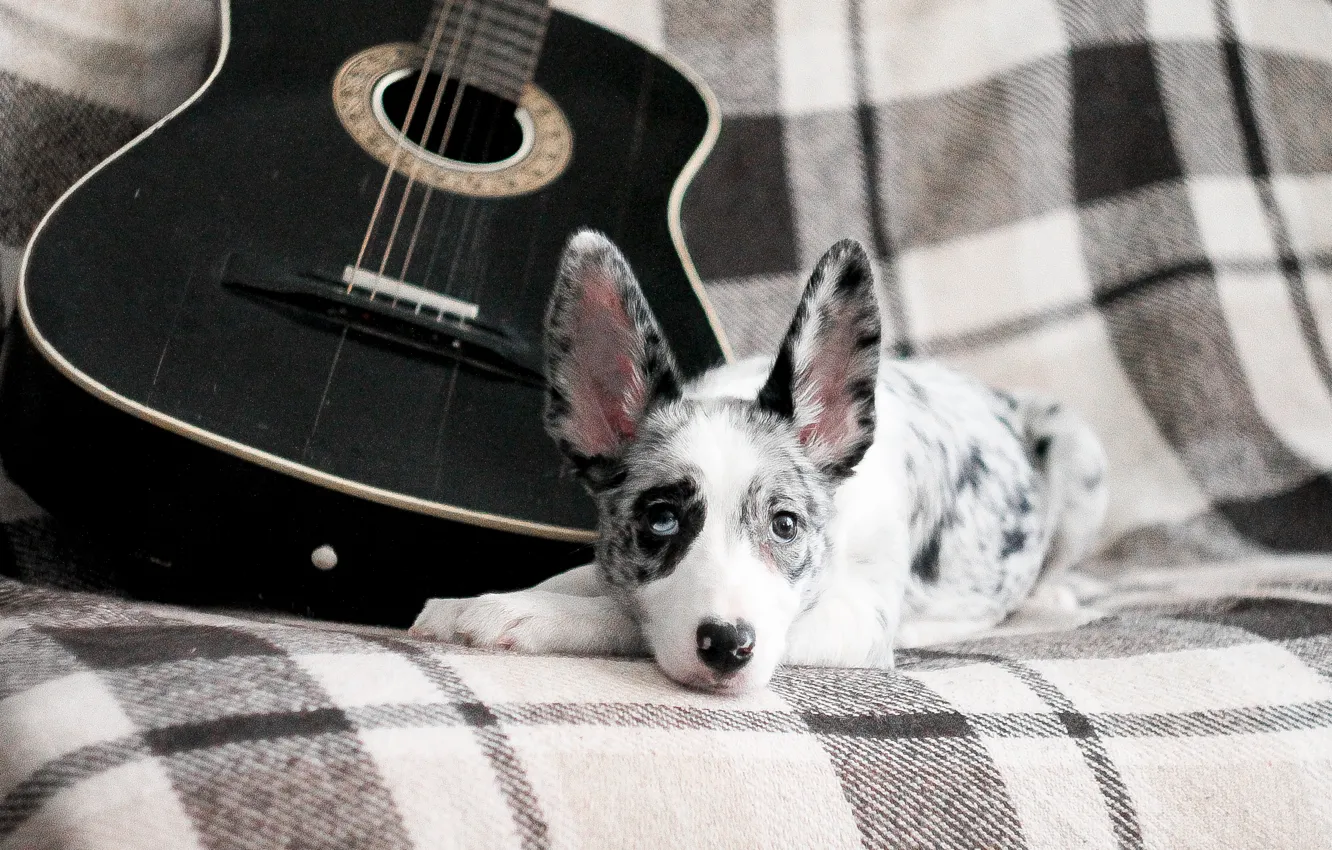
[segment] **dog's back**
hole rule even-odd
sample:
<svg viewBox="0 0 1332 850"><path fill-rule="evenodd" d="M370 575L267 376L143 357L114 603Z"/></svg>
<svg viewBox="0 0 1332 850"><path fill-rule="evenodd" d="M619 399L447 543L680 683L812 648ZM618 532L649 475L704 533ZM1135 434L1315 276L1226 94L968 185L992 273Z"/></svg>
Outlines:
<svg viewBox="0 0 1332 850"><path fill-rule="evenodd" d="M1038 465L1040 484L1046 488L1051 535L1034 594L1056 589L1064 572L1087 554L1097 539L1107 509L1106 457L1100 441L1087 423L1052 399L1034 394L1014 395L1019 420L1023 425L1023 437Z"/></svg>

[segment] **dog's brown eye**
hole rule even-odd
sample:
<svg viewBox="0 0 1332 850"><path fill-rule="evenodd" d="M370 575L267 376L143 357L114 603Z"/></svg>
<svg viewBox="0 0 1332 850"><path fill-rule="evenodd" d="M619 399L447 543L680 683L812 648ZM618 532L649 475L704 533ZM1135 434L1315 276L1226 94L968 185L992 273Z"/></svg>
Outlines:
<svg viewBox="0 0 1332 850"><path fill-rule="evenodd" d="M784 542L789 542L795 538L798 526L798 522L794 514L787 512L780 512L775 514L771 522L771 529L774 536Z"/></svg>
<svg viewBox="0 0 1332 850"><path fill-rule="evenodd" d="M649 507L647 513L647 521L652 534L663 537L675 535L679 529L679 518L674 508L667 504L656 504Z"/></svg>

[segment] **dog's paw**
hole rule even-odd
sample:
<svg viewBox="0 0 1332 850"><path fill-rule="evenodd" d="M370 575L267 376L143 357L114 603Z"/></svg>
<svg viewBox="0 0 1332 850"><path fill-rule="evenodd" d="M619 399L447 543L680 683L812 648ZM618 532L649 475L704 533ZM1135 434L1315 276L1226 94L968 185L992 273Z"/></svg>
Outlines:
<svg viewBox="0 0 1332 850"><path fill-rule="evenodd" d="M431 598L427 601L422 611L408 630L409 635L416 638L450 641L454 639L454 627L457 621L457 616L462 606L475 600L465 599Z"/></svg>
<svg viewBox="0 0 1332 850"><path fill-rule="evenodd" d="M411 636L436 639L472 647L535 653L555 651L549 639L553 631L552 615L538 594L518 593L490 594L468 599L430 599L408 632Z"/></svg>

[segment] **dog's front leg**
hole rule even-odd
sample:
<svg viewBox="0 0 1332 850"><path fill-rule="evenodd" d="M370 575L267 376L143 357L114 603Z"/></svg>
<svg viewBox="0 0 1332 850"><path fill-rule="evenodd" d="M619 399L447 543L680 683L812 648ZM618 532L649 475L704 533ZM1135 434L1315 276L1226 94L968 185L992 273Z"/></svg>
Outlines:
<svg viewBox="0 0 1332 850"><path fill-rule="evenodd" d="M795 665L892 667L894 663L894 640L901 614L901 597L896 588L886 590L870 583L847 581L835 585L823 592L816 604L797 619L788 632L785 663Z"/></svg>
<svg viewBox="0 0 1332 850"><path fill-rule="evenodd" d="M607 595L607 587L601 579L594 563L589 563L558 574L536 585L533 590L584 597Z"/></svg>
<svg viewBox="0 0 1332 850"><path fill-rule="evenodd" d="M487 594L471 599L429 599L409 632L413 635L479 647L501 649L534 654L637 655L644 653L639 627L615 598L606 594L592 564L556 576L531 589L507 593Z"/></svg>

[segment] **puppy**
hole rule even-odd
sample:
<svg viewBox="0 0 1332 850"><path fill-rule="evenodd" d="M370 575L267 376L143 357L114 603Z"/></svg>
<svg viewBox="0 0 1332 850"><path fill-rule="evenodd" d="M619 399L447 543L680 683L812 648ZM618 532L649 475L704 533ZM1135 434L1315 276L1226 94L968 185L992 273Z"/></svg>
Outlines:
<svg viewBox="0 0 1332 850"><path fill-rule="evenodd" d="M993 626L1085 552L1096 535L1105 510L1104 455L1089 427L1051 401L995 391L939 365L881 358L879 311L869 258L857 242L840 241L818 262L775 359L756 359L720 366L687 384L625 258L603 235L584 231L569 239L546 318L548 397L545 425L598 505L599 529L594 561L523 592L429 601L411 630L416 635L531 653L650 654L669 677L691 688L732 694L763 687L780 663L892 667L895 647L959 639Z"/></svg>

